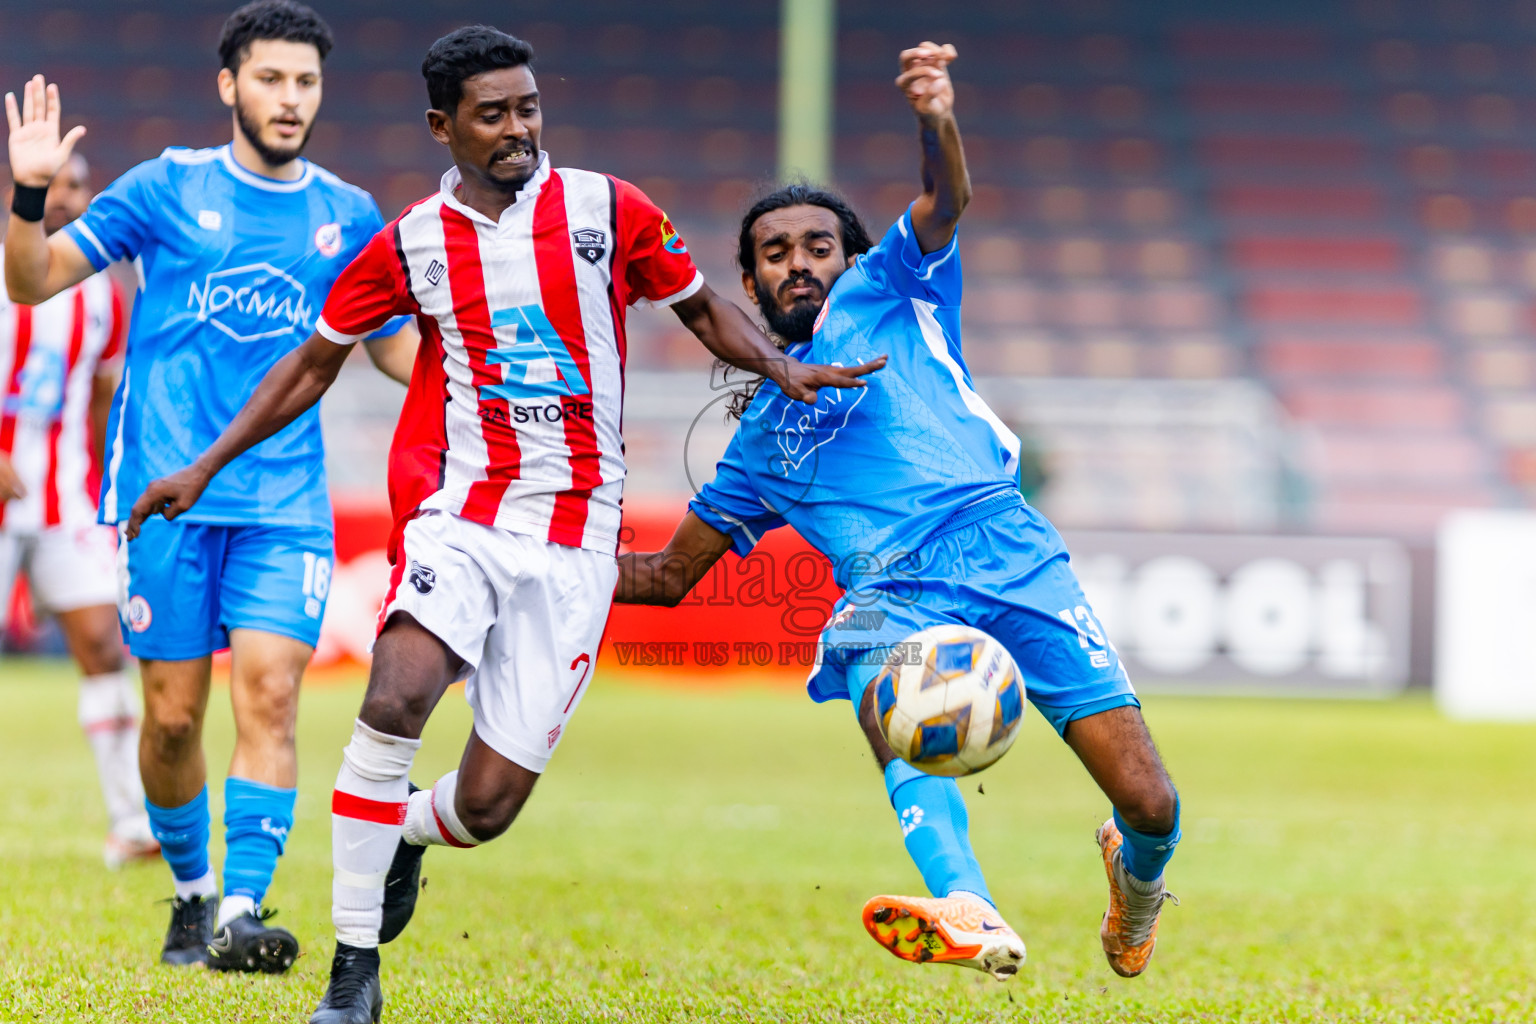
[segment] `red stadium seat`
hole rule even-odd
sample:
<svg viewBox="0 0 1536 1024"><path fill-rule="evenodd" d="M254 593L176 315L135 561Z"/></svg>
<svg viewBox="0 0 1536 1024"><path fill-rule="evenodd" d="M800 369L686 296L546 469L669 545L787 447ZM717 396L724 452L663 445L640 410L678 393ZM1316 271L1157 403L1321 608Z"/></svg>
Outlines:
<svg viewBox="0 0 1536 1024"><path fill-rule="evenodd" d="M1409 287L1315 287L1270 285L1248 289L1242 304L1245 313L1256 321L1271 323L1343 324L1385 327L1415 327L1423 320L1422 300L1417 290Z"/></svg>
<svg viewBox="0 0 1536 1024"><path fill-rule="evenodd" d="M1442 430L1461 425L1465 417L1465 402L1460 392L1445 386L1356 386L1331 383L1300 385L1282 389L1282 401L1296 419L1326 426L1342 426L1396 428L1425 431Z"/></svg>
<svg viewBox="0 0 1536 1024"><path fill-rule="evenodd" d="M1445 372L1440 345L1421 336L1382 341L1375 335L1366 338L1308 337L1279 335L1266 338L1259 347L1259 362L1262 369L1274 378L1327 380L1345 378L1389 380L1436 380Z"/></svg>
<svg viewBox="0 0 1536 1024"><path fill-rule="evenodd" d="M1234 238L1229 251L1232 265L1240 270L1255 271L1287 270L1327 272L1346 271L1388 274L1401 272L1401 241L1391 236L1356 237L1251 235Z"/></svg>
<svg viewBox="0 0 1536 1024"><path fill-rule="evenodd" d="M1245 185L1218 189L1213 204L1217 215L1237 219L1268 219L1294 221L1361 222L1379 220L1382 212L1381 196L1377 187L1366 185L1348 185L1321 187L1286 185Z"/></svg>
<svg viewBox="0 0 1536 1024"><path fill-rule="evenodd" d="M1419 436L1374 432L1327 430L1316 435L1313 467L1326 479L1334 484L1410 484L1445 486L1460 482L1474 483L1486 479L1490 468L1485 449L1470 435L1458 432Z"/></svg>
<svg viewBox="0 0 1536 1024"><path fill-rule="evenodd" d="M1197 82L1186 89L1185 98L1190 111L1198 116L1237 115L1258 118L1287 117L1315 119L1333 117L1345 111L1347 94L1341 86L1308 81L1291 81L1280 83L1237 81Z"/></svg>
<svg viewBox="0 0 1536 1024"><path fill-rule="evenodd" d="M1216 172L1274 172L1349 175L1358 173L1366 167L1368 151L1364 140L1350 136L1315 137L1311 136L1289 137L1265 135L1257 136L1209 136L1199 147L1200 158Z"/></svg>

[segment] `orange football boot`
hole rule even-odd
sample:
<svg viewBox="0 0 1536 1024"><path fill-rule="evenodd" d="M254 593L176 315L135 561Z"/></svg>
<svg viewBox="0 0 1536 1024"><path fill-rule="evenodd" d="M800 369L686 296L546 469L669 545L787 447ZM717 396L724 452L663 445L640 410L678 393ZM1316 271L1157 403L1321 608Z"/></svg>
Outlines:
<svg viewBox="0 0 1536 1024"><path fill-rule="evenodd" d="M1121 854L1123 838L1111 817L1097 830L1096 839L1100 847L1109 884L1109 905L1102 919L1100 933L1102 946L1111 967L1118 975L1128 978L1137 976L1146 969L1154 950L1161 909L1165 901L1171 900L1177 905L1177 897L1163 889L1160 881L1156 893L1149 896L1138 893L1129 885Z"/></svg>
<svg viewBox="0 0 1536 1024"><path fill-rule="evenodd" d="M916 963L946 963L976 968L1003 982L1016 973L1027 955L1023 941L992 907L969 897L926 898L883 895L868 900L861 915L867 932L879 943L897 957Z"/></svg>

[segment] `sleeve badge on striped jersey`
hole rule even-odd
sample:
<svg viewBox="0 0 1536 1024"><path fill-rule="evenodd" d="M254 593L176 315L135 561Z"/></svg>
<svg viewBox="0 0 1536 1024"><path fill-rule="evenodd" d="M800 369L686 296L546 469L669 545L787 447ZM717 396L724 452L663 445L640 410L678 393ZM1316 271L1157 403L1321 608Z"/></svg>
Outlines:
<svg viewBox="0 0 1536 1024"><path fill-rule="evenodd" d="M572 232L573 245L576 254L593 266L598 265L607 252L607 242L606 233L600 229L582 228Z"/></svg>

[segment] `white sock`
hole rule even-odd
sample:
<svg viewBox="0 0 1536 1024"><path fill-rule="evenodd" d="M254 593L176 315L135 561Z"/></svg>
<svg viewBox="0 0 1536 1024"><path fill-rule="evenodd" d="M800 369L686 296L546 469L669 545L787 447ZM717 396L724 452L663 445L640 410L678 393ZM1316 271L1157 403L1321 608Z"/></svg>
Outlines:
<svg viewBox="0 0 1536 1024"><path fill-rule="evenodd" d="M380 733L358 720L345 752L333 795L333 918L338 942L362 948L376 947L382 918L384 884L406 817L409 769L421 741Z"/></svg>
<svg viewBox="0 0 1536 1024"><path fill-rule="evenodd" d="M113 827L144 814L143 795L138 763L139 728L132 687L125 673L115 672L82 678L78 706L78 718L95 757L101 789Z"/></svg>
<svg viewBox="0 0 1536 1024"><path fill-rule="evenodd" d="M403 836L406 842L413 845L440 845L464 848L480 845L480 841L464 827L454 807L458 771L454 770L443 777L429 790L422 790L410 795Z"/></svg>
<svg viewBox="0 0 1536 1024"><path fill-rule="evenodd" d="M1123 871L1123 878L1128 888L1133 892L1144 897L1151 897L1163 892L1164 884L1162 875L1152 881L1144 881L1135 877L1127 871Z"/></svg>
<svg viewBox="0 0 1536 1024"><path fill-rule="evenodd" d="M256 914L257 905L249 896L239 895L226 895L221 901L217 916L216 929L221 929L232 920L246 913Z"/></svg>
<svg viewBox="0 0 1536 1024"><path fill-rule="evenodd" d="M175 895L182 900L187 900L195 896L206 899L216 896L218 891L216 877L211 868L202 876L189 881L184 881L173 878Z"/></svg>

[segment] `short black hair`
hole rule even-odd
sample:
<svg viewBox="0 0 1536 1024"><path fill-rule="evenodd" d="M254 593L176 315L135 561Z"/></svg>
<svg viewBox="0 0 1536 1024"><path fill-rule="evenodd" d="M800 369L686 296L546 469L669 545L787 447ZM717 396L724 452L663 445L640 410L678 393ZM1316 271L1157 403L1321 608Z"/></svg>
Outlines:
<svg viewBox="0 0 1536 1024"><path fill-rule="evenodd" d="M796 182L782 187L759 198L744 215L739 236L737 259L744 273L754 276L756 269L756 252L752 232L756 221L769 212L797 205L811 205L826 208L836 215L839 222L844 257L861 255L873 247L873 243L858 216L843 197L831 191L802 182Z"/></svg>
<svg viewBox="0 0 1536 1024"><path fill-rule="evenodd" d="M234 73L249 56L250 46L254 41L277 40L311 44L315 46L323 63L334 44L332 33L326 22L311 8L294 0L254 0L233 12L223 25L219 47L221 66Z"/></svg>
<svg viewBox="0 0 1536 1024"><path fill-rule="evenodd" d="M488 25L473 25L458 29L433 43L422 62L422 74L426 82L431 108L453 115L462 98L464 81L476 75L491 71L533 64L534 55L531 45L525 41Z"/></svg>

